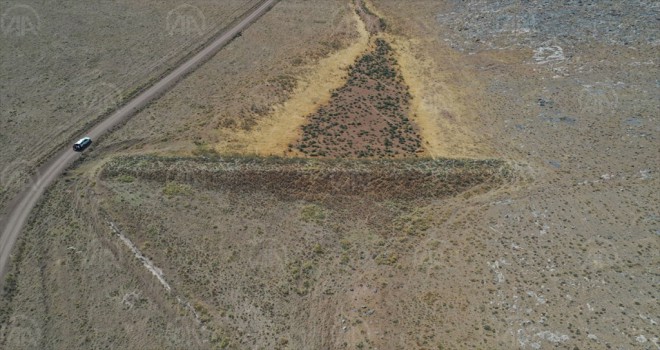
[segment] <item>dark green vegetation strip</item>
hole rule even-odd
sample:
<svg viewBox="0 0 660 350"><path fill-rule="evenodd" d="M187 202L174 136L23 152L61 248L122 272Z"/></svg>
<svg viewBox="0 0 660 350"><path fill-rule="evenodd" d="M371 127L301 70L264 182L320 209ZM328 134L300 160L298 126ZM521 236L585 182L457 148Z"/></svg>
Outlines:
<svg viewBox="0 0 660 350"><path fill-rule="evenodd" d="M106 164L101 173L101 178L120 180L128 177L164 183L173 182L185 183L205 188L235 191L265 191L291 198L311 199L332 196L366 196L378 199L409 199L451 196L480 185L487 189L502 184L510 175L510 168L505 162L498 160L434 159L369 160L278 158L235 157L193 158L144 156L118 157Z"/></svg>

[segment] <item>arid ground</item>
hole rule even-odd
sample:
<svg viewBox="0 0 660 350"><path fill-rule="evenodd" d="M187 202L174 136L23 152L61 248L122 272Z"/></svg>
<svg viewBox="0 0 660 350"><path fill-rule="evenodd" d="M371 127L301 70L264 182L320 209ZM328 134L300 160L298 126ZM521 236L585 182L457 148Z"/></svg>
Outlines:
<svg viewBox="0 0 660 350"><path fill-rule="evenodd" d="M17 243L0 304L0 347L10 349L132 348L139 349L659 349L660 194L658 190L660 90L658 58L660 5L647 1L521 1L283 0L212 59L90 149L46 194ZM47 154L52 144L67 142L75 125L95 118L63 121L81 107L76 89L94 85L55 83L63 93L40 99L30 72L4 69L11 61L3 56L0 142L10 145L0 157L2 166L20 158L28 147L15 141L31 129L40 132L34 153ZM153 77L129 62L109 59L100 50L147 64L169 52L166 34L157 43L161 23L143 14L125 34L126 41L101 42L102 32L83 31L95 46L89 52L104 58L103 78L125 92ZM201 3L209 25L222 22L239 2ZM146 14L175 7L161 2L140 4ZM73 46L69 63L83 68L86 56ZM64 64L58 56L44 55L38 67ZM83 4L71 3L67 13L91 13ZM71 67L57 76L73 80L81 70ZM46 101L56 97L62 100L64 114ZM57 127L44 127L40 120L52 114ZM136 54L122 55L114 48L133 46ZM20 42L29 52L41 43ZM34 120L15 118L17 108ZM53 23L43 11L41 22ZM19 187L5 185L8 193Z"/></svg>
<svg viewBox="0 0 660 350"><path fill-rule="evenodd" d="M162 74L228 24L258 2L258 0L227 0L221 1L193 0L184 3L170 0L133 2L125 1L96 3L92 6L88 3L78 1L54 2L23 1L19 2L2 0L0 4L1 25L0 42L0 157L0 214L6 203L29 179L53 151L79 137L90 124L140 90L151 80Z"/></svg>

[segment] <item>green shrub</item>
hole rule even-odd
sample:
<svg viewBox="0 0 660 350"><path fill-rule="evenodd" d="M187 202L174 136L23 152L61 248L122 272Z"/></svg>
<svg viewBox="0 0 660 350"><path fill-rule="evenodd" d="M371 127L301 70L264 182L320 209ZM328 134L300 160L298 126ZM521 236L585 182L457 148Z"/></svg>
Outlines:
<svg viewBox="0 0 660 350"><path fill-rule="evenodd" d="M325 219L325 214L324 210L320 207L315 205L309 205L302 208L301 213L301 217L303 221L308 222L319 222Z"/></svg>
<svg viewBox="0 0 660 350"><path fill-rule="evenodd" d="M185 184L181 184L173 182L168 182L163 189L163 194L170 196L187 195L191 194L192 190L190 185Z"/></svg>
<svg viewBox="0 0 660 350"><path fill-rule="evenodd" d="M118 177L117 176L117 181L124 183L131 183L135 181L135 177L131 176L132 175L128 175L124 174L126 175L122 175Z"/></svg>

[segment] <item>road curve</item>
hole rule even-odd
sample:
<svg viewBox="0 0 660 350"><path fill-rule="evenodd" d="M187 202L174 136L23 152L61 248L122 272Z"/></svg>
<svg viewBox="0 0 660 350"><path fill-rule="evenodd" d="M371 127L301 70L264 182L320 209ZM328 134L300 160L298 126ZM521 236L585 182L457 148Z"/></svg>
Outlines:
<svg viewBox="0 0 660 350"><path fill-rule="evenodd" d="M278 0L266 0L242 20L212 41L202 50L173 70L153 85L140 93L113 113L89 130L85 135L91 137L94 142L98 141L99 137L124 121L133 114L164 93L180 80L210 58L242 31L258 18L268 11ZM24 189L10 205L11 207L3 221L2 234L0 238L0 285L4 280L4 275L7 269L12 249L33 208L45 191L80 155L68 146L49 159L28 188Z"/></svg>

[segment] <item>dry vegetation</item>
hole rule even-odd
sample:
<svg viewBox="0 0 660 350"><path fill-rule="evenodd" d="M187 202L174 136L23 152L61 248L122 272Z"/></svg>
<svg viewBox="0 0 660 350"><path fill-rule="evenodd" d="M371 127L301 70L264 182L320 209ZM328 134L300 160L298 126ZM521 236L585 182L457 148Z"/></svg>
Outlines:
<svg viewBox="0 0 660 350"><path fill-rule="evenodd" d="M376 39L373 51L365 54L349 69L346 85L332 92L332 99L327 105L323 105L316 113L309 117L309 124L303 126L301 140L290 146L309 156L354 158L414 157L421 152L421 140L416 127L409 117L409 103L410 95L401 75L398 71L396 60L393 56L391 46L382 39Z"/></svg>
<svg viewBox="0 0 660 350"><path fill-rule="evenodd" d="M20 244L12 281L5 290L4 302L13 301L2 315L11 328L4 333L6 343L67 348L85 346L193 348L340 348L353 337L360 342L371 341L363 322L388 319L389 306L353 299L363 293L384 296L403 290L380 277L399 272L404 266L399 261L442 220L424 207L467 190L472 197L502 183L511 176L499 161L328 161L293 159L184 159L143 157L117 158L106 165L92 184L82 175L71 174L52 190L49 202L39 210L57 214L55 221L34 220ZM165 279L173 289L169 292L147 271L109 227L109 221L119 228L149 260L162 269ZM69 321L63 310L75 313L98 308L103 310L102 319L94 315ZM102 326L104 334L68 333L62 338L62 328L72 325L88 331ZM384 324L384 334L400 334L394 317ZM48 315L68 321L54 324L41 316L45 307ZM123 322L133 322L129 333L118 330ZM43 278L43 285L32 292L28 288ZM27 342L21 335L29 332L38 336ZM24 308L37 302L35 310ZM98 281L94 284L82 283L91 279ZM55 293L64 287L66 295ZM149 334L149 340L137 334Z"/></svg>
<svg viewBox="0 0 660 350"><path fill-rule="evenodd" d="M657 271L660 266L658 203L658 93L654 20L658 8L638 0L623 8L612 1L588 3L533 1L524 2L371 0L358 12L345 1L283 1L219 55L85 155L47 195L16 248L13 267L2 298L0 344L8 348L103 348L360 349L656 349L660 343ZM370 53L356 15L384 17L385 32L376 34L387 42L412 96L408 101L422 146L431 156L454 155L508 160L383 159L353 160L231 157L219 156L214 146L247 128L260 135L262 123L277 118L289 99L316 96L294 110L327 112L344 62ZM111 220L147 259L162 270L169 292L108 225ZM323 93L301 93L318 68L333 78ZM156 151L187 156L130 155ZM251 153L244 144L225 149Z"/></svg>
<svg viewBox="0 0 660 350"><path fill-rule="evenodd" d="M340 58L334 57L333 53L353 50L350 46L358 37L352 10L345 1L330 1L320 4L301 1L282 1L266 15L259 20L259 24L244 31L241 37L216 55L213 60L201 67L187 79L179 83L173 90L128 122L126 127L111 135L105 146L123 149L137 142L143 151L176 151L188 154L199 149L213 150L220 143L222 152L241 153L251 153L254 143L277 137L277 133L271 134L260 134L247 140L237 139L238 135L249 134L273 117L282 104L287 104L296 92L305 87L314 89L318 80L336 80L341 81L341 77L318 76L314 74L320 61L335 65ZM314 103L314 98L305 98L304 104ZM333 66L331 74L342 70ZM279 154L287 148L285 142ZM306 18L302 24L297 18ZM329 91L322 92L329 95Z"/></svg>
<svg viewBox="0 0 660 350"><path fill-rule="evenodd" d="M86 127L140 89L144 84L162 74L244 12L256 4L257 0L229 0L221 2L205 0L187 1L185 6L178 0L132 2L128 1L89 3L77 1L55 2L21 1L0 1L0 15L4 17L0 38L0 102L0 213L6 203L25 183L38 165L60 146L72 143ZM181 11L192 16L189 27L178 26L172 19ZM21 29L16 23L27 23L35 26Z"/></svg>
<svg viewBox="0 0 660 350"><path fill-rule="evenodd" d="M280 158L165 158L140 156L118 158L106 164L100 173L102 177L125 179L141 179L162 182L189 183L209 189L228 190L242 192L258 191L270 193L289 199L306 199L333 198L356 196L380 200L393 199L439 198L456 195L476 186L486 189L500 185L511 176L511 171L503 162L495 160L384 160L358 161L341 159L317 161L302 159ZM166 190L175 194L177 187Z"/></svg>
<svg viewBox="0 0 660 350"><path fill-rule="evenodd" d="M375 35L381 32L386 29L386 24L385 20L374 13L372 11L367 5L364 0L354 0L355 10L364 24L367 30L371 35Z"/></svg>

